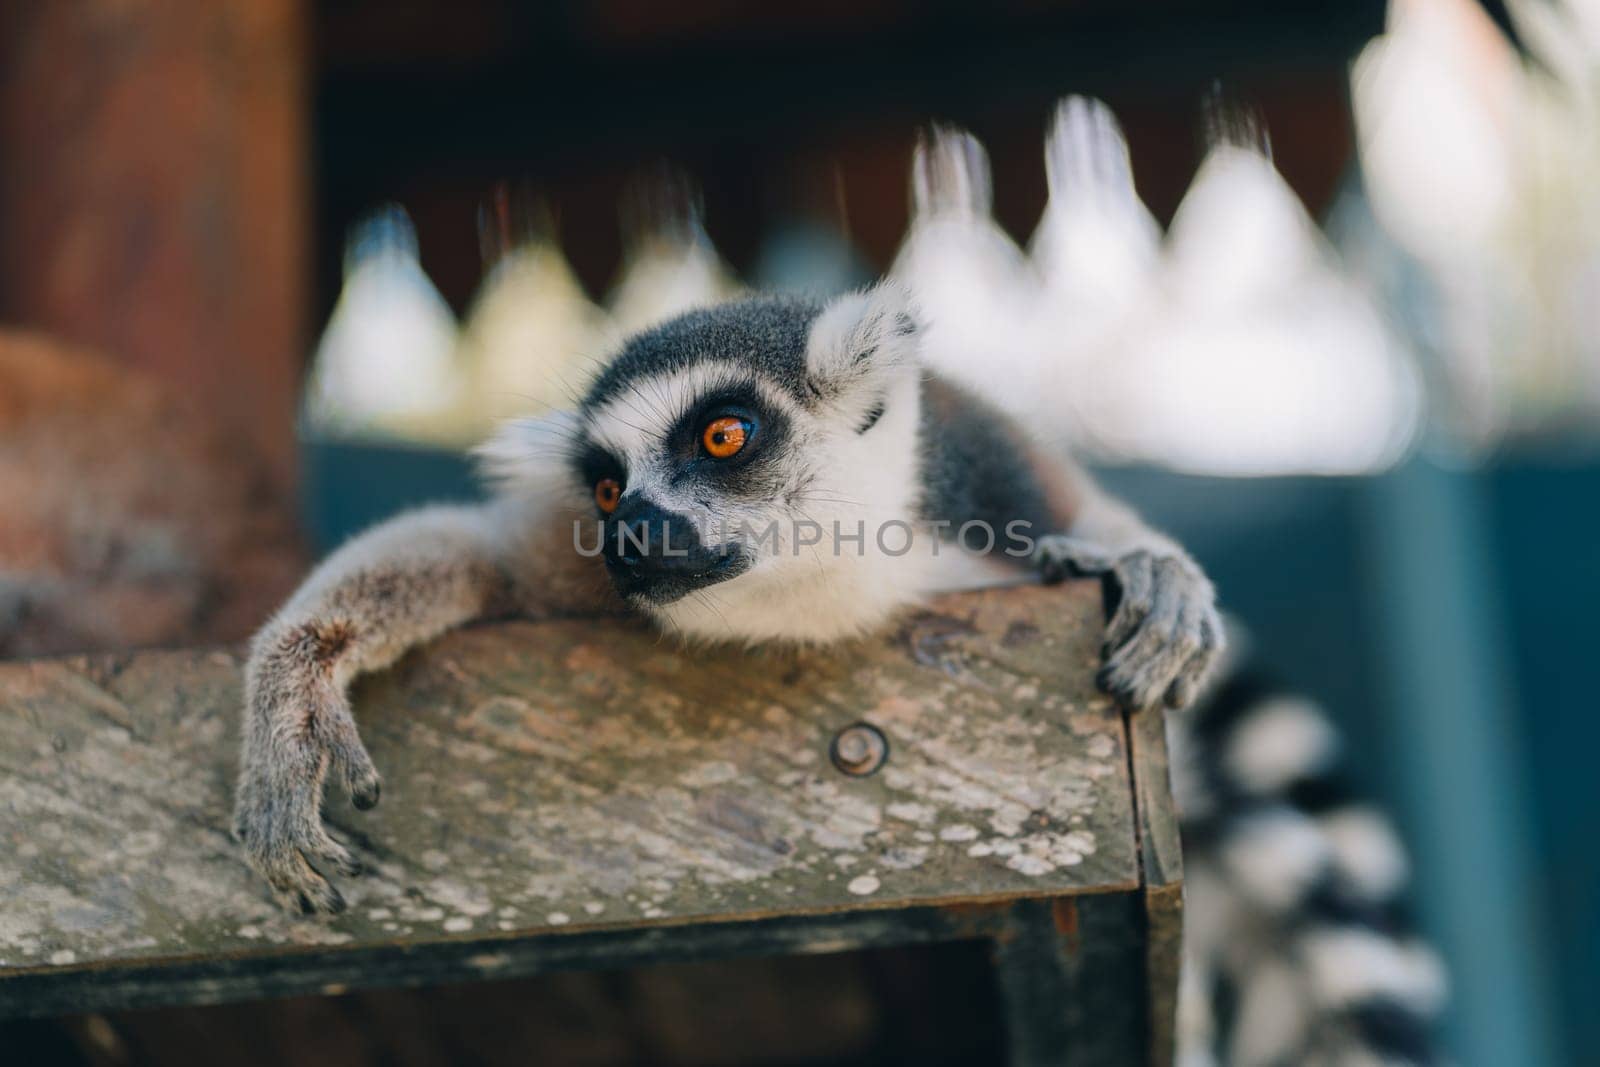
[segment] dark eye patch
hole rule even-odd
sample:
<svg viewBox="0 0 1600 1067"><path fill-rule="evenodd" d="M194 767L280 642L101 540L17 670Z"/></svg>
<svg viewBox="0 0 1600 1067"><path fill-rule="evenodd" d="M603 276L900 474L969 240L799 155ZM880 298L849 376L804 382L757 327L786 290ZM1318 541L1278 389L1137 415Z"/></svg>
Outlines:
<svg viewBox="0 0 1600 1067"><path fill-rule="evenodd" d="M713 391L700 398L672 427L667 436L667 452L672 461L674 482L692 481L717 491L746 498L770 494L778 489L776 475L789 433L789 422L782 412L767 404L753 386L734 384ZM712 420L732 416L749 423L747 443L736 455L720 459L707 455L701 441L703 428Z"/></svg>
<svg viewBox="0 0 1600 1067"><path fill-rule="evenodd" d="M597 444L589 442L582 445L574 459L574 466L577 474L585 486L591 487L603 479L609 478L614 479L626 487L627 483L627 472L625 464L609 451Z"/></svg>

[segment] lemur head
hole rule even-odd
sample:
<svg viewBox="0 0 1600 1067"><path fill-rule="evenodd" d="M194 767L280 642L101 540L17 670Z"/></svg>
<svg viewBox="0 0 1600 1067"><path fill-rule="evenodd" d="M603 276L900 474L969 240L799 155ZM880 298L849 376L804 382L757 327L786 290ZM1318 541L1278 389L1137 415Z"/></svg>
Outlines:
<svg viewBox="0 0 1600 1067"><path fill-rule="evenodd" d="M911 520L918 494L916 448L919 414L917 329L902 290L886 285L824 303L764 297L691 312L634 337L608 362L564 424L563 473L569 490L583 493L593 523L579 537L591 548L600 534L605 568L622 597L669 629L689 635L738 640L827 639L877 624L905 599L904 585L881 574L899 559L880 550L877 535L883 523Z"/></svg>

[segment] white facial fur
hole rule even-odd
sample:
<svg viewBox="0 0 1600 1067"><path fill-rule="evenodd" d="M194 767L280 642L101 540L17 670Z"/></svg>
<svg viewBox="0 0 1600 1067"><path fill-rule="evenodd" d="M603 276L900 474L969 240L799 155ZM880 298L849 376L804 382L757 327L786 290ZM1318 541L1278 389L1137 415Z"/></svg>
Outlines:
<svg viewBox="0 0 1600 1067"><path fill-rule="evenodd" d="M807 344L807 369L824 387L824 398L807 408L777 385L763 381L748 368L728 363L703 363L683 372L650 376L591 414L586 427L589 437L625 458L629 473L628 490L645 492L661 507L690 518L707 545L732 539L742 529L759 533L775 523L779 541L756 548L756 562L747 572L666 605L642 605L665 629L688 636L718 640L820 642L871 629L928 589L933 581L928 536L918 532L911 551L900 556L906 528L886 528L884 523L912 521L919 484L917 438L920 410L915 337L903 331L905 299L899 291L883 287L836 300L814 322ZM791 426L778 491L763 501L707 500L673 488L665 476L664 439L675 418L707 393L731 381L754 384L765 401L784 413ZM814 546L796 545L797 523L817 523L823 540ZM835 523L847 536L864 529L864 544L834 540ZM884 413L868 431L857 432L880 402Z"/></svg>

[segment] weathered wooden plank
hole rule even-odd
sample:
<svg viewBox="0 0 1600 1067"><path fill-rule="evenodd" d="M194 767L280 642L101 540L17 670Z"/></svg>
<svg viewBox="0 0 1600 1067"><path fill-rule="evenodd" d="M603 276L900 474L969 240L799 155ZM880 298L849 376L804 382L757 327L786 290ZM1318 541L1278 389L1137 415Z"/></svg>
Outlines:
<svg viewBox="0 0 1600 1067"><path fill-rule="evenodd" d="M1165 718L1157 713L1132 717L1128 730L1135 795L1145 908L1145 998L1148 1005L1149 1063L1156 1065L1171 1063L1175 1053L1177 1001L1181 955L1183 904L1182 861L1178 817L1171 794Z"/></svg>
<svg viewBox="0 0 1600 1067"><path fill-rule="evenodd" d="M0 665L0 1011L31 987L58 1004L74 975L107 988L106 1003L135 994L114 972L191 967L187 997L241 995L218 974L257 962L278 992L384 979L385 959L463 954L462 945L588 933L692 942L691 925L1132 890L1141 882L1126 738L1119 714L1091 688L1101 625L1095 588L1000 590L943 599L894 634L840 649L790 653L680 648L637 624L580 620L479 627L450 636L357 686L357 717L386 781L383 805L363 816L330 794L328 813L373 871L343 883L351 910L330 922L281 916L240 862L227 830L237 739L240 653L218 649ZM844 776L828 760L834 733L858 719L877 725L891 742L887 766L868 778Z"/></svg>

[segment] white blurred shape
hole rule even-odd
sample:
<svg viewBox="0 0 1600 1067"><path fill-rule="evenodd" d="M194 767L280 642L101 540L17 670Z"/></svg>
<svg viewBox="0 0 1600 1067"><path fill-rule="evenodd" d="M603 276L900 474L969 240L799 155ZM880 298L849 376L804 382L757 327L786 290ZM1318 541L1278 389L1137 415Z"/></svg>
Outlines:
<svg viewBox="0 0 1600 1067"><path fill-rule="evenodd" d="M1360 155L1375 212L1384 226L1417 255L1434 262L1480 254L1485 243L1503 224L1511 194L1512 132L1516 89L1516 56L1475 0L1395 0L1390 4L1387 31L1364 48L1352 70L1352 89Z"/></svg>
<svg viewBox="0 0 1600 1067"><path fill-rule="evenodd" d="M548 235L550 227L537 206L501 191L486 209L482 224L486 255L492 262L471 306L460 340L459 362L471 371L472 391L469 423L471 436L480 440L490 426L512 415L534 415L574 405L610 341L605 314L589 300L557 244Z"/></svg>
<svg viewBox="0 0 1600 1067"><path fill-rule="evenodd" d="M1300 959L1309 977L1312 994L1323 1007L1340 1007L1363 1001L1390 999L1419 1012L1432 1013L1440 1010L1448 993L1448 978L1441 962L1430 948L1418 942L1398 942L1384 934L1362 928L1332 926L1307 932L1300 940Z"/></svg>
<svg viewBox="0 0 1600 1067"><path fill-rule="evenodd" d="M1052 305L1102 317L1123 313L1148 298L1160 255L1161 230L1135 191L1127 145L1111 110L1100 101L1074 96L1060 102L1046 140L1045 161L1049 193L1046 209L1033 237L1030 250Z"/></svg>
<svg viewBox="0 0 1600 1067"><path fill-rule="evenodd" d="M1286 788L1296 779L1307 778L1323 770L1337 756L1338 736L1323 715L1306 699L1276 698L1261 702L1234 730L1221 758L1229 776L1240 783L1244 790L1257 795L1269 794Z"/></svg>
<svg viewBox="0 0 1600 1067"><path fill-rule="evenodd" d="M1600 73L1596 68L1595 57L1600 51L1600 4L1593 0L1569 0L1568 4L1548 0L1507 0L1507 12L1529 52L1561 81L1569 85L1587 87L1592 91L1595 79Z"/></svg>
<svg viewBox="0 0 1600 1067"><path fill-rule="evenodd" d="M1345 806L1319 818L1320 826L1329 839L1339 875L1367 899L1388 899L1397 895L1404 887L1410 876L1409 858L1383 812L1363 806Z"/></svg>
<svg viewBox="0 0 1600 1067"><path fill-rule="evenodd" d="M454 316L421 267L415 231L404 210L391 204L356 226L347 244L342 291L315 353L305 404L307 424L316 433L335 437L366 436L436 439L464 389L452 359L457 330Z"/></svg>
<svg viewBox="0 0 1600 1067"><path fill-rule="evenodd" d="M1431 319L1440 367L1442 425L1469 447L1485 447L1509 435L1548 432L1562 434L1600 423L1600 344L1592 325L1600 281L1591 268L1600 246L1600 36L1600 0L1515 0L1507 5L1537 62L1525 62L1472 0L1393 0L1388 32L1367 47L1353 72L1355 115L1367 187L1377 220L1425 273L1423 313Z"/></svg>
<svg viewBox="0 0 1600 1067"><path fill-rule="evenodd" d="M1176 212L1168 236L1168 279L1174 297L1189 308L1212 315L1250 310L1272 297L1291 297L1324 266L1316 224L1261 150L1226 142L1213 148L1204 160Z"/></svg>
<svg viewBox="0 0 1600 1067"><path fill-rule="evenodd" d="M919 142L914 155L912 175L913 209L910 228L889 274L911 292L924 330L923 353L930 366L1012 412L1030 412L1036 407L1040 351L1035 329L1039 286L1030 262L991 216L992 181L986 152L976 138L962 130L940 126Z"/></svg>
<svg viewBox="0 0 1600 1067"><path fill-rule="evenodd" d="M1359 472L1393 464L1411 440L1420 416L1420 391L1412 365L1369 299L1342 277L1308 214L1260 149L1225 142L1208 153L1168 232L1164 291L1128 331L1124 345L1083 379L1087 397L1081 408L1091 440L1114 457L1152 461L1190 472L1233 475Z"/></svg>
<svg viewBox="0 0 1600 1067"><path fill-rule="evenodd" d="M1238 1002L1228 1050L1230 1064L1254 1066L1296 1062L1296 1051L1303 1047L1313 1020L1304 996L1303 980L1294 966L1269 956L1262 959L1245 975L1237 994ZM1364 1064L1354 1061L1342 1067L1383 1067L1379 1064Z"/></svg>
<svg viewBox="0 0 1600 1067"><path fill-rule="evenodd" d="M929 365L1018 415L1046 442L1072 441L1103 458L1152 462L1188 471L1219 474L1340 473L1382 468L1398 459L1416 430L1420 402L1415 370L1369 299L1342 276L1311 218L1266 157L1249 122L1217 122L1217 131L1230 140L1213 147L1181 206L1164 250L1158 227L1135 192L1126 144L1111 113L1099 102L1070 97L1056 112L1044 153L1051 194L1028 260L994 221L988 161L977 139L961 131L941 128L919 146L913 163L913 223L892 271L912 292L925 319Z"/></svg>
<svg viewBox="0 0 1600 1067"><path fill-rule="evenodd" d="M1280 916L1300 902L1327 866L1330 846L1315 824L1302 814L1283 806L1267 806L1259 813L1241 819L1230 827L1227 837L1221 842L1219 855L1224 869L1248 906Z"/></svg>
<svg viewBox="0 0 1600 1067"><path fill-rule="evenodd" d="M1574 21L1591 57L1600 55L1600 0L1566 0L1564 7L1573 14Z"/></svg>
<svg viewBox="0 0 1600 1067"><path fill-rule="evenodd" d="M711 306L737 297L743 289L716 251L702 225L697 193L684 175L668 171L633 191L630 205L635 213L626 236L625 258L620 276L606 300L616 332L621 336L628 336L693 309Z"/></svg>
<svg viewBox="0 0 1600 1067"><path fill-rule="evenodd" d="M1043 282L1034 328L1040 386L1030 394L1037 409L1029 414L1036 424L1048 427L1048 437L1094 448L1094 413L1083 411L1084 401L1094 393L1087 383L1108 362L1117 362L1138 320L1155 305L1161 273L1161 231L1135 191L1127 146L1114 116L1102 102L1071 96L1059 104L1046 139L1045 160L1049 198L1031 243L1031 258Z"/></svg>

